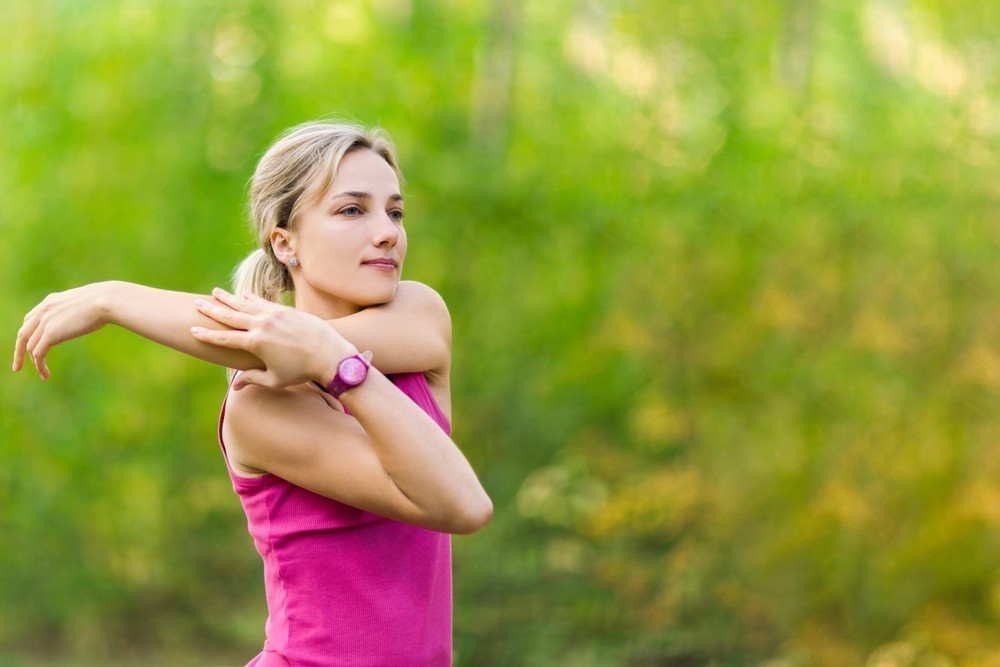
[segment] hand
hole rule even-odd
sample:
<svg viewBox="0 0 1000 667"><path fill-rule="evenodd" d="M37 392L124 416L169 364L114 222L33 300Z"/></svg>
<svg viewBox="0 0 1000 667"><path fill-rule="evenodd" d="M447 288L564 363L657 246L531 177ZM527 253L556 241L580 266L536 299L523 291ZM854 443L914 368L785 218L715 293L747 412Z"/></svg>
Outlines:
<svg viewBox="0 0 1000 667"><path fill-rule="evenodd" d="M66 291L50 294L26 315L17 336L12 369L18 372L23 366L25 355L29 355L41 379L46 380L51 376L46 361L47 354L55 345L96 331L107 323L107 300L114 283L95 283Z"/></svg>
<svg viewBox="0 0 1000 667"><path fill-rule="evenodd" d="M249 384L257 384L273 388L280 388L311 381L327 381L331 379L340 360L357 353L357 349L347 341L327 322L306 312L271 302L251 294L239 297L217 288L211 293L219 303L213 304L201 299L195 300L195 306L201 313L231 329L219 331L196 326L191 329L192 335L200 341L220 346L245 350L255 354L267 368L246 371L234 382L233 389L238 390Z"/></svg>

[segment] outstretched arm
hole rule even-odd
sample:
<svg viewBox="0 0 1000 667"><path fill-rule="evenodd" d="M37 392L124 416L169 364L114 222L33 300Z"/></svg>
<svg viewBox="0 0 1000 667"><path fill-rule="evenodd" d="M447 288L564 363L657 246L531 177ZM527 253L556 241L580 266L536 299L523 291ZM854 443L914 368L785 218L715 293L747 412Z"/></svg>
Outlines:
<svg viewBox="0 0 1000 667"><path fill-rule="evenodd" d="M194 301L221 303L209 296L163 290L125 282L112 281L92 284L50 295L27 314L16 341L13 367L16 372L24 365L25 357L29 357L42 379L48 379L50 372L46 363L48 352L56 345L95 331L110 323L115 324L153 341L187 354L222 366L244 370L264 368L264 363L248 350L226 348L200 341L191 335L191 328L224 329L223 325L201 313ZM447 307L431 288L414 281L402 281L393 301L330 322L343 337L361 349L371 349L375 354L375 365L385 373L414 372L447 372L450 356L451 335L449 318L439 316Z"/></svg>

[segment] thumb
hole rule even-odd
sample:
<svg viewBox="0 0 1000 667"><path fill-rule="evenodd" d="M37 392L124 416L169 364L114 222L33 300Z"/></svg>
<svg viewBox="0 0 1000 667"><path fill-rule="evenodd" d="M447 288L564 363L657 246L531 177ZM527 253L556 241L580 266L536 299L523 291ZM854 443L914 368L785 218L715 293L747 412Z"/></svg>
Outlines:
<svg viewBox="0 0 1000 667"><path fill-rule="evenodd" d="M234 391L238 391L249 385L267 385L267 371L259 369L253 369L242 373L233 384Z"/></svg>

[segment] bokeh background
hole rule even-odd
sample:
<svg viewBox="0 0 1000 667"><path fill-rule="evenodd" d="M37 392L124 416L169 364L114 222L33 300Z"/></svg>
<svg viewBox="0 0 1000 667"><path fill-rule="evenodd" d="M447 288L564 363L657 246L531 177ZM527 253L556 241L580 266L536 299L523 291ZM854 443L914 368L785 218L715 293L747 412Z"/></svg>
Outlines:
<svg viewBox="0 0 1000 667"><path fill-rule="evenodd" d="M230 270L252 246L242 218L245 184L257 158L280 129L333 113L383 125L397 139L407 180L408 277L434 285L451 305L455 328L454 404L458 439L495 500L496 516L483 532L454 539L456 664L463 666L1000 666L1000 112L1000 4L991 0L327 0L321 1L3 0L0 4L0 341L10 350L23 313L49 292L111 278L198 292L227 282ZM0 375L0 666L240 664L260 649L264 612L260 567L214 438L224 373L111 328L53 351L48 384L29 373Z"/></svg>

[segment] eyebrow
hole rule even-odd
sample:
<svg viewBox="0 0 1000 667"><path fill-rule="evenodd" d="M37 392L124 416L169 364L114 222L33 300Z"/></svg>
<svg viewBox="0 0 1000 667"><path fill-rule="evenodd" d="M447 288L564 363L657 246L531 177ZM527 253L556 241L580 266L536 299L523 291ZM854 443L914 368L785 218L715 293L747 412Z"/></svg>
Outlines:
<svg viewBox="0 0 1000 667"><path fill-rule="evenodd" d="M362 191L346 191L337 194L332 197L332 199L336 199L344 197L348 197L360 199L372 199L373 197L370 193ZM401 194L395 193L389 197L389 201L397 201L402 202L403 198Z"/></svg>

